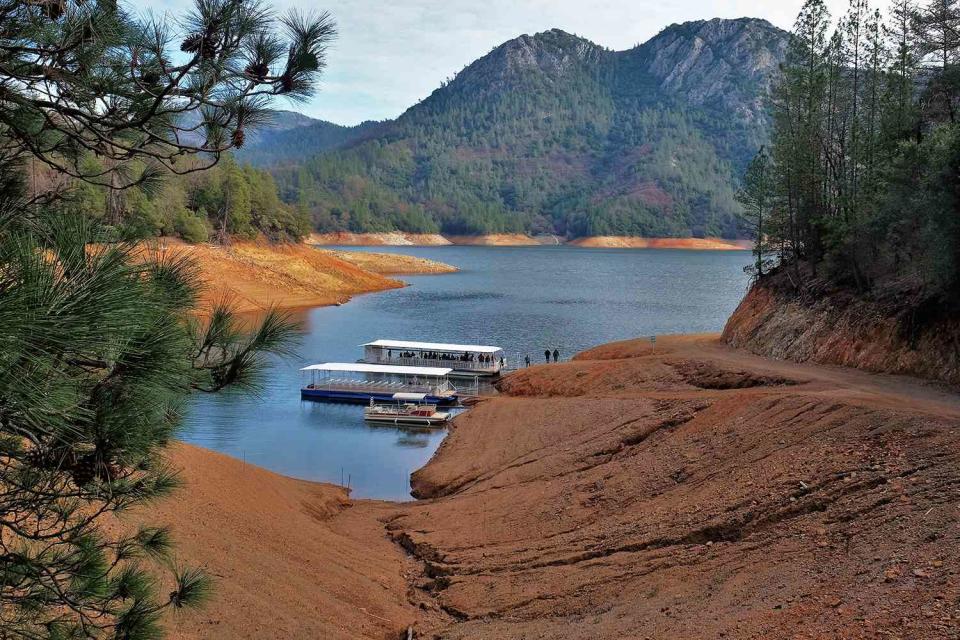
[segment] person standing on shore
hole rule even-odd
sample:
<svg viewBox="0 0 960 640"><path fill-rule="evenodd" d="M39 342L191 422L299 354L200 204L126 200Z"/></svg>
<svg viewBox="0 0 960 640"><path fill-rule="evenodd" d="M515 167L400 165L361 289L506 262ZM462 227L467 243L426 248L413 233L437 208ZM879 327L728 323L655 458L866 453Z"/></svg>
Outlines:
<svg viewBox="0 0 960 640"><path fill-rule="evenodd" d="M559 351L558 349L554 349L553 354L553 359L555 363L559 362Z"/></svg>
<svg viewBox="0 0 960 640"><path fill-rule="evenodd" d="M546 349L544 353L546 363L550 363L551 353L549 349Z"/></svg>
<svg viewBox="0 0 960 640"><path fill-rule="evenodd" d="M525 365L528 369L530 367L531 361L529 354L525 356Z"/></svg>

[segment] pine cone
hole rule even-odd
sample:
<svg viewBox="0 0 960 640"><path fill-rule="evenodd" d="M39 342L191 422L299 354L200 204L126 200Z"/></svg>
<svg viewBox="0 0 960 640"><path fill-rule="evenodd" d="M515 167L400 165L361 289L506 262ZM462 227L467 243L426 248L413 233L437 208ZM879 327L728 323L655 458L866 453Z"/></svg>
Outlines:
<svg viewBox="0 0 960 640"><path fill-rule="evenodd" d="M57 20L63 15L66 9L65 0L47 0L42 5L42 11L46 17L52 20Z"/></svg>
<svg viewBox="0 0 960 640"><path fill-rule="evenodd" d="M203 59L208 59L213 58L217 50L217 41L216 37L211 35L212 36L204 36L200 49L200 54Z"/></svg>
<svg viewBox="0 0 960 640"><path fill-rule="evenodd" d="M73 478L78 487L84 487L94 480L96 476L97 458L95 454L88 454L78 459L72 466L70 471Z"/></svg>
<svg viewBox="0 0 960 640"><path fill-rule="evenodd" d="M57 466L54 463L55 457L52 452L44 448L34 448L27 452L23 459L24 464L37 469L44 469Z"/></svg>
<svg viewBox="0 0 960 640"><path fill-rule="evenodd" d="M280 78L281 92L283 93L287 93L293 90L293 78L290 73L286 73Z"/></svg>
<svg viewBox="0 0 960 640"><path fill-rule="evenodd" d="M233 131L231 137L232 145L236 148L242 148L244 144L245 140L245 134L242 128L238 128Z"/></svg>
<svg viewBox="0 0 960 640"><path fill-rule="evenodd" d="M245 74L261 82L264 81L269 72L269 66L261 61L260 63L250 63L245 69Z"/></svg>
<svg viewBox="0 0 960 640"><path fill-rule="evenodd" d="M187 37L181 44L180 50L187 53L194 53L198 51L203 44L204 39L201 34L194 34Z"/></svg>

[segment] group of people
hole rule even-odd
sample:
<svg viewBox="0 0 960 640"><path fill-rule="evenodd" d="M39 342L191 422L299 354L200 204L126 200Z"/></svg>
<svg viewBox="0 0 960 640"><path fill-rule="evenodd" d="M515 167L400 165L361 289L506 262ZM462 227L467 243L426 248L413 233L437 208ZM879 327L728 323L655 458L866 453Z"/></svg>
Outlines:
<svg viewBox="0 0 960 640"><path fill-rule="evenodd" d="M550 364L551 360L551 356L554 363L559 362L560 353L558 349L554 349L553 351L546 349L544 352L545 362ZM525 363L526 367L531 366L531 359L528 354L525 358Z"/></svg>
<svg viewBox="0 0 960 640"><path fill-rule="evenodd" d="M495 356L487 354L478 354L464 353L461 355L437 352L413 352L407 351L398 353L398 357L406 359L415 358L426 360L455 361L464 362L478 362L482 364L491 365L497 362ZM388 358L392 359L394 354L393 350L388 350ZM502 356L500 362L501 367L505 364Z"/></svg>

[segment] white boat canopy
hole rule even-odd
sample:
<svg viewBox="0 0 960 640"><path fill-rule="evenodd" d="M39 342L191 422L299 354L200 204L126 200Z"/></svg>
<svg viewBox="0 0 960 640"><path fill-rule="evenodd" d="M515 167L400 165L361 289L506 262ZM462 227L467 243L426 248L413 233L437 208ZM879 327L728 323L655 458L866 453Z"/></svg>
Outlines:
<svg viewBox="0 0 960 640"><path fill-rule="evenodd" d="M354 363L325 363L307 366L300 370L305 371L346 372L365 373L376 373L409 376L444 377L452 372L451 368L416 367Z"/></svg>
<svg viewBox="0 0 960 640"><path fill-rule="evenodd" d="M427 394L419 393L395 393L392 397L393 399L398 401L419 402L423 402L427 398Z"/></svg>
<svg viewBox="0 0 960 640"><path fill-rule="evenodd" d="M452 344L406 341L384 340L378 340L362 345L365 347L377 347L385 349L404 349L425 350L456 353L496 353L503 350L499 347L493 346Z"/></svg>

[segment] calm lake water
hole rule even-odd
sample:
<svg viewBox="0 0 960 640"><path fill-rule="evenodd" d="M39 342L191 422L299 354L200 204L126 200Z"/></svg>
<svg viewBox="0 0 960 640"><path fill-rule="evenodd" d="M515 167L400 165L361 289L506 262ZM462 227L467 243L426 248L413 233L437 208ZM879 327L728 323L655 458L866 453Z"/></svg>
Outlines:
<svg viewBox="0 0 960 640"><path fill-rule="evenodd" d="M378 338L499 345L515 360L529 353L534 362L542 361L544 349L559 349L564 359L590 346L643 335L719 331L749 285L742 267L750 262L750 252L589 249L558 247L457 247L361 248L357 250L403 253L443 261L461 268L459 274L404 277L408 288L356 297L345 306L314 309L298 314L306 328L295 358L272 361L260 395L228 393L196 398L188 414L183 439L289 476L351 485L355 497L409 500L409 475L428 461L446 434L442 431L417 431L365 425L360 406L301 403L299 367L325 361L354 362L362 353L358 345Z"/></svg>

